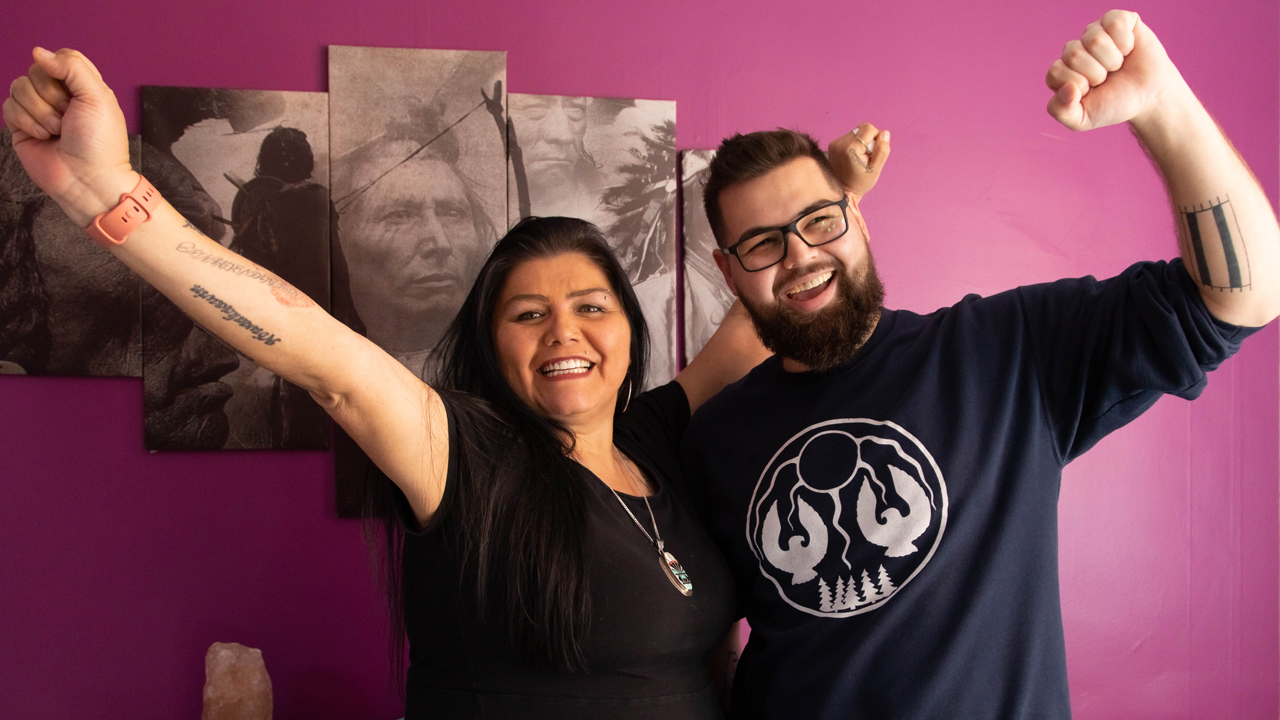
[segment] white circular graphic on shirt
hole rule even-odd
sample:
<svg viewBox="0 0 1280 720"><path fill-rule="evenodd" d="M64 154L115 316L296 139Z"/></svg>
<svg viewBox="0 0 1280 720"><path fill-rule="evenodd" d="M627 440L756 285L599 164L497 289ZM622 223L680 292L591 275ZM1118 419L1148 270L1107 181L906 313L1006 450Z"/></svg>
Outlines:
<svg viewBox="0 0 1280 720"><path fill-rule="evenodd" d="M857 418L832 420L808 427L787 441L774 455L758 481L748 511L745 535L763 573L776 587L782 599L798 610L821 617L846 617L871 611L885 604L925 566L941 541L947 522L948 501L944 479L931 454L913 435L892 422Z"/></svg>

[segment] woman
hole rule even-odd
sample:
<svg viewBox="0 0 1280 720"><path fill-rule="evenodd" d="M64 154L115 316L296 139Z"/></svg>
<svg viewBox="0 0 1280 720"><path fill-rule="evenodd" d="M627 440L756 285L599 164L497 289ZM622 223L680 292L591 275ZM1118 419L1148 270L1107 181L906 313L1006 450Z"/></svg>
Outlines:
<svg viewBox="0 0 1280 720"><path fill-rule="evenodd" d="M720 714L702 663L732 619L732 590L727 570L678 491L677 444L691 410L765 357L740 307L731 311L719 332L674 383L641 395L647 349L645 323L625 275L597 230L585 222L562 218L524 220L496 246L443 342L441 384L430 388L370 341L344 327L294 288L271 274L228 272L239 257L205 237L163 200L145 200L146 221L97 235L100 242L203 325L258 363L305 389L357 440L393 485L378 509L391 525L391 548L404 553L390 568L401 579L390 585L411 649L406 716L711 718ZM95 68L79 53L37 51L29 75L14 82L3 111L27 174L84 228L116 207L122 194L146 192L128 162L123 115ZM863 176L863 193L879 173Z"/></svg>
<svg viewBox="0 0 1280 720"><path fill-rule="evenodd" d="M444 489L428 516L404 493L373 511L390 518L398 507L401 524L388 527L392 548L403 547L399 598L411 651L406 712L466 716L493 713L494 717L567 717L587 698L589 716L715 718L716 701L706 679L705 658L732 622L731 582L724 564L681 496L671 490L680 473L676 449L689 415L686 392L698 400L713 381L706 363L694 365L673 384L639 395L648 347L644 319L623 270L594 225L569 218L546 218L522 221L497 244L442 343L442 374L435 395L445 408L429 428L448 427ZM747 347L739 362L761 359ZM395 540L399 526L410 529L402 544ZM477 605L483 619L473 619L470 606Z"/></svg>

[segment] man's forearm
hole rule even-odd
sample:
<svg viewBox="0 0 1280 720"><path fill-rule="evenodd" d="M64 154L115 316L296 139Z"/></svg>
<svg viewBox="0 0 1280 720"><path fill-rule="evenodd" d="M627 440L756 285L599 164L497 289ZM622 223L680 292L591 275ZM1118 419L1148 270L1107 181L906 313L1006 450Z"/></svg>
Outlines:
<svg viewBox="0 0 1280 720"><path fill-rule="evenodd" d="M1206 305L1216 318L1238 325L1260 326L1280 315L1280 232L1272 206L1254 176L1218 126L1179 75L1168 87L1154 110L1131 120L1131 127L1159 169L1168 189L1178 231L1181 255L1192 278L1199 284Z"/></svg>

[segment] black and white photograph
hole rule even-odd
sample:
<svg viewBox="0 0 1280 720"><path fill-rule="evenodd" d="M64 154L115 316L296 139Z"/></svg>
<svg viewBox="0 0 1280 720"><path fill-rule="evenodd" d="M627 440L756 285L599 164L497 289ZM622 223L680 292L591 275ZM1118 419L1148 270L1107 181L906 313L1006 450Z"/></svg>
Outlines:
<svg viewBox="0 0 1280 720"><path fill-rule="evenodd" d="M0 129L0 374L43 376L140 377L142 373L139 284L137 277L107 251L89 240L84 231L68 218L56 203L31 182L14 153L9 129ZM139 138L130 136L130 161L138 167Z"/></svg>
<svg viewBox="0 0 1280 720"><path fill-rule="evenodd" d="M329 46L329 84L333 198L337 219L332 229L334 316L378 345L424 380L432 380L431 352L459 310L481 266L506 225L506 53L495 52ZM372 464L341 427L334 426L335 494L338 516L359 516L365 485L375 481Z"/></svg>
<svg viewBox="0 0 1280 720"><path fill-rule="evenodd" d="M233 267L217 261L226 271L248 276L274 273L328 309L330 305L330 225L328 116L327 95L319 93L143 86L143 163L147 177L180 190L164 196L199 230L242 256L244 263ZM328 417L306 392L225 347L148 287L143 292L143 365L146 444L152 450L267 449L325 449L328 441ZM214 259L191 244L184 252L190 262L210 262Z"/></svg>
<svg viewBox="0 0 1280 720"><path fill-rule="evenodd" d="M333 246L344 255L349 274L350 309L335 307L335 314L425 379L429 379L428 356L461 305L472 282L504 226L506 193L505 156L505 52L388 49L333 46L329 50L333 196L338 218ZM335 294L341 280L335 276Z"/></svg>
<svg viewBox="0 0 1280 720"><path fill-rule="evenodd" d="M676 103L671 101L517 94L509 95L509 132L510 176L508 184L508 226L527 216L567 216L585 219L600 227L630 277L649 325L652 353L648 370L648 386L666 384L676 373L676 257L675 218L677 201L676 134Z"/></svg>
<svg viewBox="0 0 1280 720"><path fill-rule="evenodd" d="M712 254L717 245L703 206L703 188L715 150L686 150L681 153L681 171L683 196L684 340L685 359L693 359L714 333L735 300L713 258Z"/></svg>

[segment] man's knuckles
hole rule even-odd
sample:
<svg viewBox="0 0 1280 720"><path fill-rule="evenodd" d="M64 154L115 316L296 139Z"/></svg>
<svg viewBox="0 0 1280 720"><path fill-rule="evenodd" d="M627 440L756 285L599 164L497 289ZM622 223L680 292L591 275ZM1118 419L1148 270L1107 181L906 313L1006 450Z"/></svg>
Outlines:
<svg viewBox="0 0 1280 720"><path fill-rule="evenodd" d="M1107 13L1099 20L1099 24L1113 40L1122 54L1127 56L1134 46L1134 38L1137 27L1140 21L1138 14L1130 11L1114 10Z"/></svg>
<svg viewBox="0 0 1280 720"><path fill-rule="evenodd" d="M1045 78L1046 85L1051 89L1056 91L1059 88L1066 82L1066 66L1063 60L1057 58L1047 71Z"/></svg>
<svg viewBox="0 0 1280 720"><path fill-rule="evenodd" d="M1099 27L1097 27L1086 33L1081 39L1082 46L1093 56L1101 61L1105 57L1119 52L1113 39Z"/></svg>
<svg viewBox="0 0 1280 720"><path fill-rule="evenodd" d="M1081 40L1073 39L1064 45L1062 56L1062 60L1070 67L1076 67L1085 62L1092 57L1089 52L1085 49Z"/></svg>
<svg viewBox="0 0 1280 720"><path fill-rule="evenodd" d="M1137 24L1139 17L1137 12L1116 9L1107 12L1097 22L1110 32L1116 30L1131 31L1133 27Z"/></svg>

